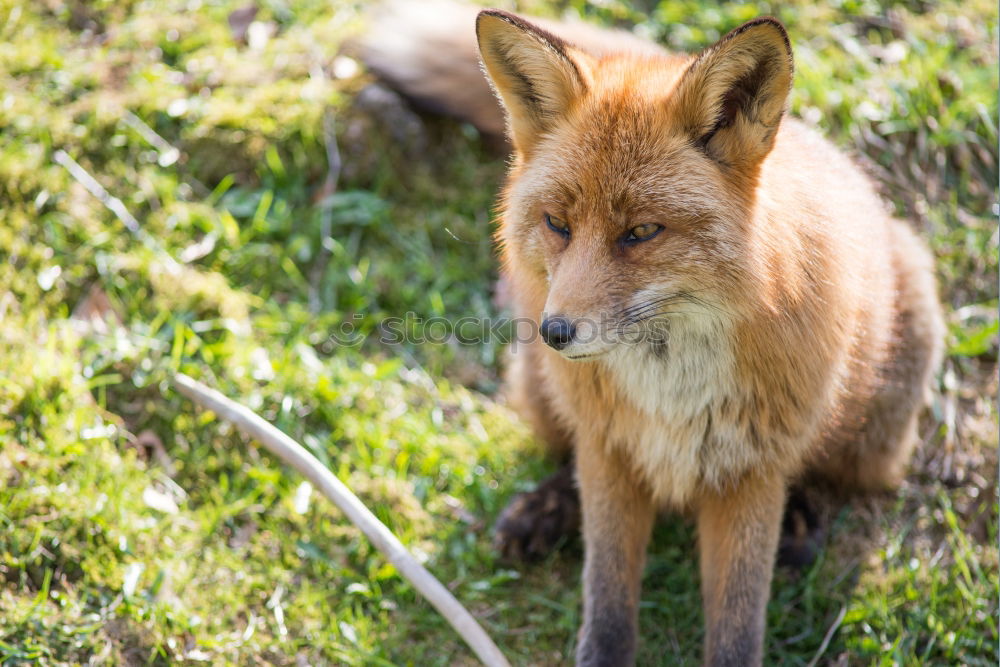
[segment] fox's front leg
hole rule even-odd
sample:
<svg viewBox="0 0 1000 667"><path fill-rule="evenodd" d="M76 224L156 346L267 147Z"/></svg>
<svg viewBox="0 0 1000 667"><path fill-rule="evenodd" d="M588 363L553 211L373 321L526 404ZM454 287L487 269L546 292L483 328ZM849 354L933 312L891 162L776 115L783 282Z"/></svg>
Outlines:
<svg viewBox="0 0 1000 667"><path fill-rule="evenodd" d="M581 502L585 557L583 578L584 616L576 657L577 665L614 667L633 664L637 637L637 617L641 578L647 545L655 512L651 497L618 452L613 451L603 442L580 442L578 446L576 460Z"/></svg>
<svg viewBox="0 0 1000 667"><path fill-rule="evenodd" d="M742 480L733 489L721 494L710 494L702 500L698 514L703 603L705 608L706 636L704 663L713 667L761 664L766 609L779 536L785 497L785 481L778 476L756 476Z"/></svg>

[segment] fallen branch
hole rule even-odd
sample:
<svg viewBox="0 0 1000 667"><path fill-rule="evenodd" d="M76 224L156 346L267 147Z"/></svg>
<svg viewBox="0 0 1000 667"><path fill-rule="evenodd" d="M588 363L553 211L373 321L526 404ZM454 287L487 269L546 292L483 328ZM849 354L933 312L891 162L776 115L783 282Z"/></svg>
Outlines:
<svg viewBox="0 0 1000 667"><path fill-rule="evenodd" d="M179 392L203 407L211 410L255 439L284 462L300 472L347 516L387 558L397 569L447 620L487 667L509 667L508 661L474 618L439 581L423 567L391 532L361 502L347 487L311 454L287 435L245 407L229 399L220 393L183 374L177 374L172 381Z"/></svg>

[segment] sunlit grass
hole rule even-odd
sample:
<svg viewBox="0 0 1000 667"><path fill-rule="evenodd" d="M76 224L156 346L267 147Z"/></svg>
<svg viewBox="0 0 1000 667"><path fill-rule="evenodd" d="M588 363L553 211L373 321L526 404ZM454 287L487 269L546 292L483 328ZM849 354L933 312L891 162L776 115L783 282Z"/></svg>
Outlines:
<svg viewBox="0 0 1000 667"><path fill-rule="evenodd" d="M572 654L579 617L579 544L522 573L494 561L488 529L507 498L545 472L529 434L496 396L500 346L338 344L330 337L346 323L371 334L385 317L495 316L491 210L504 163L463 126L424 118L413 143L351 103L368 80L363 73L339 78L334 64L340 42L361 24L352 3L314 0L262 3L250 45L237 41L226 19L240 2L0 2L0 468L0 663L173 662L445 665L472 661L448 627L334 509L232 428L197 410L168 387L169 373L184 370L245 403L310 448L359 494L479 618L516 664L559 664ZM831 541L814 566L799 576L779 571L769 612L769 663L808 664L839 617L819 664L847 656L849 664L997 664L996 382L997 306L996 166L997 9L986 2L931 4L878 2L738 4L704 2L586 3L523 2L522 8L553 14L576 12L606 23L629 24L674 48L698 48L757 14L777 14L791 29L798 66L792 109L869 165L900 213L913 221L934 247L950 324L950 355L909 483L898 493L833 511ZM697 664L702 631L693 531L683 518L667 517L657 528L644 579L641 664ZM53 160L56 149L73 157L139 220L144 235L134 234ZM327 157L335 140L344 162L333 192Z"/></svg>

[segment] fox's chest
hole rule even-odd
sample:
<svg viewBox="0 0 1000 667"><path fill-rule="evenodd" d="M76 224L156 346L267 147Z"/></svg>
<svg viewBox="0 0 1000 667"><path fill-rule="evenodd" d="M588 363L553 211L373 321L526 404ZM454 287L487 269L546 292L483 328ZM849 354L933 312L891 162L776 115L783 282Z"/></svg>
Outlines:
<svg viewBox="0 0 1000 667"><path fill-rule="evenodd" d="M646 480L660 503L681 506L702 485L718 486L760 461L761 453L752 440L758 437L750 408L751 400L736 380L734 352L727 337L715 332L678 332L665 347L623 348L608 359L607 366L621 401L631 408L609 417L613 422L610 432L617 434L618 444L626 448L639 472Z"/></svg>

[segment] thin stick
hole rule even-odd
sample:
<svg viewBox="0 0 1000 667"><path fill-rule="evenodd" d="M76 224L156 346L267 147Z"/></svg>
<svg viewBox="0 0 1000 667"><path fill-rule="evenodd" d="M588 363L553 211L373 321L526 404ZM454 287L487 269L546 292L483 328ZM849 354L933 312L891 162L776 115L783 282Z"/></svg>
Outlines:
<svg viewBox="0 0 1000 667"><path fill-rule="evenodd" d="M478 623L447 589L414 558L402 544L361 502L346 486L312 455L291 438L247 408L182 373L173 377L173 383L179 392L203 407L211 410L255 439L280 459L300 472L347 516L387 558L397 569L447 620L487 667L510 667L508 661Z"/></svg>
<svg viewBox="0 0 1000 667"><path fill-rule="evenodd" d="M61 166L92 195L96 198L122 222L129 231L160 256L167 269L173 272L177 272L181 265L167 253L157 241L142 228L139 222L131 213L120 199L112 195L92 176L85 169L63 150L59 149L54 152L53 159Z"/></svg>
<svg viewBox="0 0 1000 667"><path fill-rule="evenodd" d="M310 274L310 286L308 296L311 312L319 312L321 307L319 290L322 280L330 259L330 252L328 241L332 234L332 224L333 212L331 206L321 206L320 243L319 254ZM331 197L337 192L342 166L342 161L337 141L333 112L326 110L323 123L324 139L328 162L328 172L322 191L326 200ZM317 68L322 76L322 68Z"/></svg>
<svg viewBox="0 0 1000 667"><path fill-rule="evenodd" d="M156 148L159 154L158 164L162 167L168 167L174 164L180 158L180 151L155 131L140 118L130 111L126 111L122 117L122 122L137 132L143 139Z"/></svg>
<svg viewBox="0 0 1000 667"><path fill-rule="evenodd" d="M53 159L62 166L95 197L100 200L103 205L114 213L130 232L137 234L141 231L140 225L136 218L129 212L120 199L112 195L95 180L91 175L63 150L59 149L53 155Z"/></svg>
<svg viewBox="0 0 1000 667"><path fill-rule="evenodd" d="M840 626L844 619L847 611L847 606L843 605L833 623L828 630L819 648L807 667L815 667L822 656L828 647L835 633Z"/></svg>

